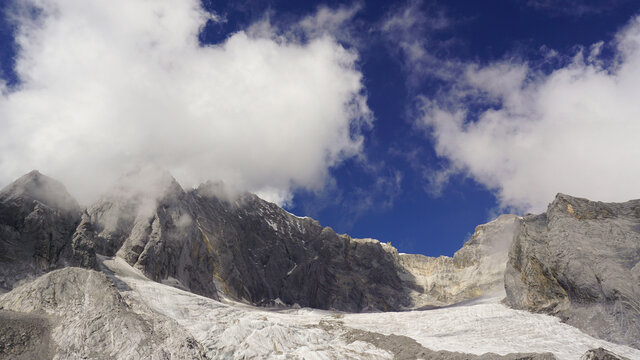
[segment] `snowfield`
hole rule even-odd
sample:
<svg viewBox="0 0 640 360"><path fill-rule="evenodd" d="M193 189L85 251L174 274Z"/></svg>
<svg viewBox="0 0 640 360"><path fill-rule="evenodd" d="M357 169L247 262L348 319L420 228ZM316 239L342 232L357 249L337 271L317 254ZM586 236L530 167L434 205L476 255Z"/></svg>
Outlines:
<svg viewBox="0 0 640 360"><path fill-rule="evenodd" d="M499 294L459 305L433 310L379 313L345 313L303 308L258 308L224 298L220 302L148 280L137 270L131 267L123 260L117 257L103 259L102 265L113 273L118 289L134 311L159 314L175 320L206 348L208 357L234 359L253 358L280 358L329 359L342 358L392 359L394 354L365 341L349 339L345 334L352 328L387 335L393 334L409 337L428 349L453 351L480 354L491 352L502 354L518 352L552 352L558 359L577 360L589 349L602 347L632 359L640 359L640 350L596 339L568 325L562 323L555 317L510 309L499 302L505 294Z"/></svg>

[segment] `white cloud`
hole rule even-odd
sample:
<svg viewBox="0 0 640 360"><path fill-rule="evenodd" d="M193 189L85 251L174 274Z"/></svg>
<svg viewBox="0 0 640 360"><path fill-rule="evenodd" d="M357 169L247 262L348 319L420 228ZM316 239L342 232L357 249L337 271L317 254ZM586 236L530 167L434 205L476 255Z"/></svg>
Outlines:
<svg viewBox="0 0 640 360"><path fill-rule="evenodd" d="M358 2L354 2L349 6L342 5L335 8L331 8L324 5L318 6L317 13L306 17L300 21L299 26L308 36L320 36L329 34L344 41L352 42L352 32L349 26L355 16L363 7L362 3Z"/></svg>
<svg viewBox="0 0 640 360"><path fill-rule="evenodd" d="M284 36L277 36L262 23L262 31L237 31L220 44L201 47L198 42L198 33L207 20L216 21L216 17L202 10L199 1L141 0L100 1L96 0L28 0L15 4L16 42L19 48L15 66L21 82L14 90L3 86L0 101L0 183L6 183L31 169L36 168L63 181L81 201L89 201L121 174L140 164L154 164L171 171L183 185L189 187L209 179L219 179L250 190L276 194L279 200L286 200L293 188L315 189L323 186L328 176L328 169L346 158L360 154L362 143L360 129L371 117L363 94L362 75L356 68L357 53L342 47L331 35L319 33L303 43ZM321 11L314 30L328 17Z"/></svg>
<svg viewBox="0 0 640 360"><path fill-rule="evenodd" d="M558 192L604 201L622 201L640 197L638 182L640 178L640 100L640 16L619 33L613 46L617 55L613 65L605 66L599 57L603 44L598 43L591 47L589 54L578 53L570 64L545 75L532 70L526 63L511 60L482 67L469 66L464 77L456 87L443 98L424 100L424 115L418 123L427 127L434 138L437 154L449 160L450 166L447 170L466 174L495 191L502 206L531 211L542 211ZM483 104L491 107L478 113L478 106Z"/></svg>

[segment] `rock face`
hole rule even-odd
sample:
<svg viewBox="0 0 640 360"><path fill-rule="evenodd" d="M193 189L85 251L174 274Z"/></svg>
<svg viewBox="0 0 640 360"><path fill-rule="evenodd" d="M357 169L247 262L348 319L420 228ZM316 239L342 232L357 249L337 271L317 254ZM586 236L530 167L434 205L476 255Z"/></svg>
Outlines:
<svg viewBox="0 0 640 360"><path fill-rule="evenodd" d="M370 309L395 310L411 307L411 302L398 275L399 269L393 255L377 241L359 241L325 228L310 218L299 218L249 193L237 194L231 197L222 195L220 184L208 183L186 193L169 174L165 175L144 186L138 186L139 178L129 179L87 210L74 236L75 259L84 266L95 267L96 255L120 257L152 279L216 299L218 290L234 298L261 305L279 302L319 308L358 311Z"/></svg>
<svg viewBox="0 0 640 360"><path fill-rule="evenodd" d="M112 256L117 255L155 281L167 282L177 287L188 290L200 295L217 298L217 291L214 282L214 266L213 257L208 252L203 238L194 221L193 207L191 198L169 174L163 173L152 176L146 174L131 174L123 178L117 186L86 210L73 237L74 259L78 264L96 269L96 255Z"/></svg>
<svg viewBox="0 0 640 360"><path fill-rule="evenodd" d="M26 360L35 359L45 359L52 358L53 354L53 347L51 341L50 330L51 326L49 317L35 314L18 313L10 311L0 310L0 346L0 358L5 359L22 359Z"/></svg>
<svg viewBox="0 0 640 360"><path fill-rule="evenodd" d="M74 246L77 262L86 266L95 266L95 254L120 257L152 279L216 299L218 291L236 299L259 305L278 303L344 311L399 310L418 307L450 305L502 288L504 267L516 217L504 216L489 224L479 227L470 241L452 258L430 258L418 255L401 255L391 246L372 239L354 239L346 235L340 235L312 219L296 217L277 206L249 193L232 193L220 183L207 183L192 191L184 191L170 175L165 174L144 186L139 186L140 178L127 179L113 191L87 210L74 236Z"/></svg>
<svg viewBox="0 0 640 360"><path fill-rule="evenodd" d="M502 274L506 260L505 242L510 242L515 216L506 216L478 228L471 240L452 258L400 254L390 245L370 239L354 239L346 235L340 235L312 219L297 217L252 194L232 191L218 183L207 183L187 192L168 173L147 170L125 175L118 184L84 212L58 182L36 172L29 173L2 191L1 203L1 233L3 286L7 290L25 274L39 274L67 264L98 270L98 256L118 256L153 280L216 299L220 292L236 299L259 305L278 303L344 311L392 310L449 305L478 296L502 287Z"/></svg>
<svg viewBox="0 0 640 360"><path fill-rule="evenodd" d="M49 354L58 359L81 358L100 359L115 358L204 359L201 346L188 334L174 322L160 317L156 314L152 316L145 316L143 311L134 312L103 273L77 268L66 268L48 273L33 281L18 287L6 294L0 296L0 309L5 309L0 315L16 319L12 325L17 333L24 333L29 335L28 343L20 348L6 349L5 354L10 354L26 356L30 354ZM39 322L32 324L39 315Z"/></svg>
<svg viewBox="0 0 640 360"><path fill-rule="evenodd" d="M62 184L36 171L32 171L17 180L0 191L0 289L10 290L19 280L44 273L67 263L71 253L71 237L79 220L80 208L78 204L67 192Z"/></svg>
<svg viewBox="0 0 640 360"><path fill-rule="evenodd" d="M252 194L245 194L231 202L213 196L208 184L191 193L196 215L195 220L202 237L213 255L216 266L215 274L226 292L236 297L248 300L256 304L268 304L278 299L286 304L298 304L302 306L350 311L375 310L396 310L412 306L398 275L399 268L390 249L377 241L360 240L337 234L330 228L324 228L311 218L300 218L286 212L274 204L264 201Z"/></svg>
<svg viewBox="0 0 640 360"><path fill-rule="evenodd" d="M398 257L400 266L407 272L403 273L409 276L404 280L416 285L411 292L415 307L446 306L498 291L504 291L504 274L508 253L519 218L515 215L502 215L493 221L477 227L473 235L453 257L442 256L437 258L411 254L400 254Z"/></svg>
<svg viewBox="0 0 640 360"><path fill-rule="evenodd" d="M640 348L640 199L622 203L601 203L559 194L549 206L547 212L540 215L527 215L520 223L509 254L509 260L505 274L506 303L514 308L557 315L564 321L596 337Z"/></svg>
<svg viewBox="0 0 640 360"><path fill-rule="evenodd" d="M592 349L588 351L582 356L580 360L629 360L628 358L620 356L603 348L598 348L596 349Z"/></svg>

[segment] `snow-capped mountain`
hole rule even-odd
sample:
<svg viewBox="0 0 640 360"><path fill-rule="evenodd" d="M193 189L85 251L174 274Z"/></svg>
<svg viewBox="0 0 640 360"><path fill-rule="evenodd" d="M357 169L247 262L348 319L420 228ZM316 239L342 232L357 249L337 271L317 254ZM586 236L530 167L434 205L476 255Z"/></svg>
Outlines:
<svg viewBox="0 0 640 360"><path fill-rule="evenodd" d="M390 244L338 234L310 218L300 218L252 194L235 191L213 181L186 192L168 173L127 175L96 203L82 210L59 182L33 171L0 191L0 285L6 294L0 296L0 355L9 358L290 358L577 359L588 350L601 347L632 359L640 359L638 344L640 244L640 202L605 204L559 195L543 215L523 217L505 215L479 227L453 258L400 254ZM588 355L603 358L605 352L595 350Z"/></svg>

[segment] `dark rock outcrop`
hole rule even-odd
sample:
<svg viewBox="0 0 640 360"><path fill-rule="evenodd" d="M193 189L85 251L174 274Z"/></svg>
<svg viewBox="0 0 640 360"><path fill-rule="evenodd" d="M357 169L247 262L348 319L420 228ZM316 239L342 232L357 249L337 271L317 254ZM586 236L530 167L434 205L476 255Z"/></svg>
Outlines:
<svg viewBox="0 0 640 360"><path fill-rule="evenodd" d="M399 269L392 252L378 241L352 239L346 235L338 235L331 228L323 227L316 221L309 218L300 218L288 213L276 205L265 201L252 194L244 194L231 201L212 195L211 184L207 184L190 193L194 211L194 221L216 264L215 274L227 293L256 304L267 304L279 299L286 304L297 304L310 307L351 311L374 310L396 310L411 306L411 302L398 275Z"/></svg>
<svg viewBox="0 0 640 360"><path fill-rule="evenodd" d="M361 341L369 343L392 354L395 360L415 360L419 359L440 360L556 360L557 358L551 353L513 353L502 355L491 353L487 353L480 355L440 350L436 351L426 348L412 338L405 336L392 334L388 335L364 330L351 328L345 325L340 321L321 321L318 326L327 331L341 332L341 335L347 343L352 343L356 341Z"/></svg>
<svg viewBox="0 0 640 360"><path fill-rule="evenodd" d="M57 181L36 171L31 171L0 191L0 289L9 290L21 279L35 276L67 264L71 254L71 237L80 218L80 206L67 192L63 185Z"/></svg>
<svg viewBox="0 0 640 360"><path fill-rule="evenodd" d="M620 356L603 348L598 348L596 349L592 349L587 351L579 360L629 360L628 358Z"/></svg>
<svg viewBox="0 0 640 360"><path fill-rule="evenodd" d="M214 281L214 260L195 222L194 206L190 195L167 173L141 174L126 175L115 188L86 210L73 237L74 258L78 264L93 268L97 267L96 255L112 256L117 255L155 281L164 282L200 295L217 298L217 291Z"/></svg>
<svg viewBox="0 0 640 360"><path fill-rule="evenodd" d="M221 190L221 184L208 183L186 193L169 174L163 174L142 187L138 183L149 179L127 178L111 192L87 210L74 236L75 259L85 266L94 267L96 255L119 256L152 279L216 299L218 290L232 297L262 306L280 301L285 303L326 309L331 308L350 311L374 310L399 310L413 305L398 275L399 270L394 254L377 241L356 240L319 225L314 219L295 217L277 206L248 193L239 193L232 196Z"/></svg>
<svg viewBox="0 0 640 360"><path fill-rule="evenodd" d="M627 344L640 349L640 199L622 203L601 203L559 194L549 206L547 212L540 215L527 215L520 223L510 251L505 280L507 295L506 303L514 308L552 314L594 336L614 342Z"/></svg>
<svg viewBox="0 0 640 360"><path fill-rule="evenodd" d="M35 314L31 314L19 313L11 311L0 310L0 352L0 359L28 360L35 359L51 359L53 356L53 345L51 341L51 319L47 316Z"/></svg>

